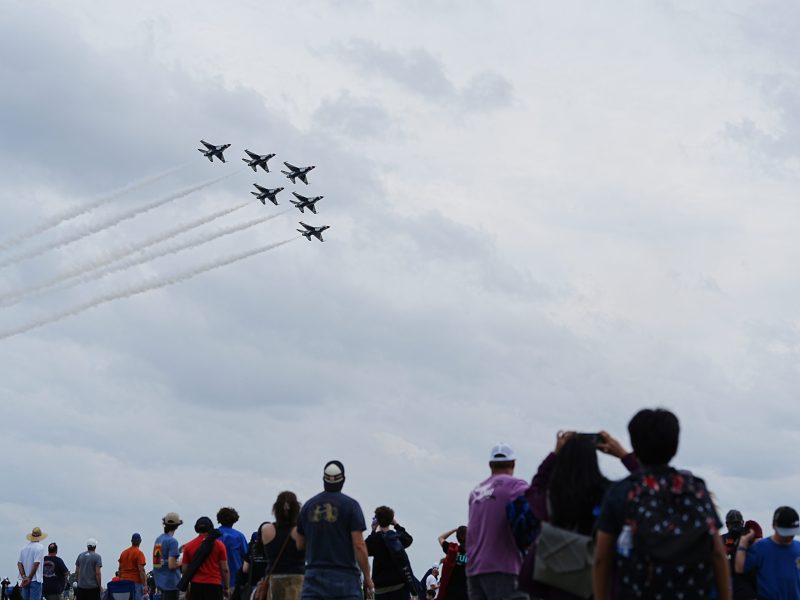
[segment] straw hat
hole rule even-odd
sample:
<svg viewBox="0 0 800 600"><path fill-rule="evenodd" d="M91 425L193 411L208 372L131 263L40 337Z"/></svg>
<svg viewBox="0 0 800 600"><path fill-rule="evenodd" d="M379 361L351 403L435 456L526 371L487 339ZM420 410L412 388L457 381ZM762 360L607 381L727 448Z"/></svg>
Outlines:
<svg viewBox="0 0 800 600"><path fill-rule="evenodd" d="M31 533L27 534L26 537L29 541L33 542L37 542L43 539L47 538L47 534L43 532L39 527L34 527Z"/></svg>

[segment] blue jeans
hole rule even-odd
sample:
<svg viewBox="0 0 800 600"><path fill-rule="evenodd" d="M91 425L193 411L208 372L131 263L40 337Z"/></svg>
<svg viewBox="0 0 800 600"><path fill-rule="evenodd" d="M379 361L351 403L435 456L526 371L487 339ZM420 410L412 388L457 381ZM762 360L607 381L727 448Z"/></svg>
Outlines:
<svg viewBox="0 0 800 600"><path fill-rule="evenodd" d="M25 587L20 588L22 600L42 600L42 582L31 581L29 585Z"/></svg>
<svg viewBox="0 0 800 600"><path fill-rule="evenodd" d="M134 596L134 600L142 600L143 596L143 584L138 583L134 583L134 589L135 587Z"/></svg>
<svg viewBox="0 0 800 600"><path fill-rule="evenodd" d="M332 569L307 569L305 574L301 596L301 600L364 600L360 576L357 572Z"/></svg>

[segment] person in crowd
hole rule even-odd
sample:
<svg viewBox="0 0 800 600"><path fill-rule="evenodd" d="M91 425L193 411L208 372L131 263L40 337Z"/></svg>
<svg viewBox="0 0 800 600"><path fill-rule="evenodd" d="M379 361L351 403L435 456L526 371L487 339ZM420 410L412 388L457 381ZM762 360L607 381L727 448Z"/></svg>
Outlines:
<svg viewBox="0 0 800 600"><path fill-rule="evenodd" d="M230 575L229 588L235 586L235 579L241 568L247 555L248 547L248 543L244 534L240 531L233 528L233 526L239 519L239 514L234 508L228 507L222 507L217 513L217 521L220 525L218 529L222 535L221 540L226 548Z"/></svg>
<svg viewBox="0 0 800 600"><path fill-rule="evenodd" d="M626 450L615 438L605 431L595 434L579 434L569 431L558 431L555 449L542 462L532 480L527 496L534 516L542 522L548 522L556 527L588 536L593 535L596 521L605 495L611 483L600 471L597 451L619 458L630 473L639 469L639 464L634 455ZM535 559L535 546L526 555L520 575L520 587L536 598L556 600L571 600L579 597L574 594L533 580L533 570ZM591 583L587 572L587 586Z"/></svg>
<svg viewBox="0 0 800 600"><path fill-rule="evenodd" d="M405 551L413 542L412 536L396 521L394 510L386 505L376 508L371 532L366 541L368 555L373 557L372 576L375 587L375 600L407 600L409 595L417 597L419 591Z"/></svg>
<svg viewBox="0 0 800 600"><path fill-rule="evenodd" d="M135 600L142 600L147 580L145 568L146 560L144 553L140 549L142 538L139 533L133 533L131 539L131 546L122 552L118 560L119 564L119 576L121 581L130 581L134 583L135 595Z"/></svg>
<svg viewBox="0 0 800 600"><path fill-rule="evenodd" d="M250 600L253 590L258 583L266 574L268 565L266 556L264 552L264 547L262 539L262 527L268 523L263 521L257 531L252 532L248 547L248 552L242 567L243 580L240 585L241 591L241 600ZM238 600L235 593L234 600Z"/></svg>
<svg viewBox="0 0 800 600"><path fill-rule="evenodd" d="M57 544L53 542L48 545L48 554L44 557L42 568L43 580L42 593L44 600L59 600L63 592L67 585L69 575L69 571L63 560L57 555L58 549Z"/></svg>
<svg viewBox="0 0 800 600"><path fill-rule="evenodd" d="M302 600L327 600L334 597L343 600L363 600L364 594L371 596L374 592L374 586L371 578L367 550L363 536L366 526L362 510L358 502L341 492L345 481L345 469L340 461L333 460L326 464L323 471L324 490L306 502L301 509L296 531L297 549L306 551L306 569L302 592ZM363 592L359 575L359 567L363 577Z"/></svg>
<svg viewBox="0 0 800 600"><path fill-rule="evenodd" d="M427 576L425 581L426 591L432 591L437 595L439 587L439 581L440 571L438 565L432 565L430 572Z"/></svg>
<svg viewBox="0 0 800 600"><path fill-rule="evenodd" d="M680 427L676 415L665 409L645 409L638 412L627 425L634 453L642 468L609 488L598 519L593 574L594 599L599 600L650 597L657 593L686 600L709 598L714 592L719 600L731 600L730 574L723 544L718 530L722 525L703 481L686 471L678 471L668 465L678 449ZM611 573L616 560L618 581L612 595Z"/></svg>
<svg viewBox="0 0 800 600"><path fill-rule="evenodd" d="M469 560L467 564L468 590L470 600L486 600L527 598L527 594L518 589L518 576L522 563L521 555L506 517L506 505L526 492L529 486L527 482L514 476L516 456L509 444L501 443L491 449L489 459L490 477L473 489L469 497L469 511L467 545Z"/></svg>
<svg viewBox="0 0 800 600"><path fill-rule="evenodd" d="M301 507L296 495L290 491L282 491L277 497L271 510L276 522L263 524L261 528L261 540L266 561L266 571L270 577L269 594L266 600L299 600L302 594L305 569L305 552L298 544L298 522Z"/></svg>
<svg viewBox="0 0 800 600"><path fill-rule="evenodd" d="M755 542L756 532L752 529L740 537L735 563L737 573L746 573L755 572L757 580L757 591L759 600L784 600L800 598L800 543L793 538L800 533L800 518L793 508L784 505L775 511L773 518L773 536Z"/></svg>
<svg viewBox="0 0 800 600"><path fill-rule="evenodd" d="M735 509L730 509L726 515L725 519L726 533L721 536L729 560L735 561L735 554L739 539L744 532L744 528L745 522L741 512Z"/></svg>
<svg viewBox="0 0 800 600"><path fill-rule="evenodd" d="M102 557L96 552L97 540L91 537L87 541L87 548L86 552L81 553L76 560L76 578L77 586L75 589L77 600L100 600L102 584L102 578L101 574L102 566Z"/></svg>
<svg viewBox="0 0 800 600"><path fill-rule="evenodd" d="M442 570L442 588L438 595L440 600L468 600L466 568L468 561L466 543L468 526L462 525L454 529L443 532L437 539L438 543L445 555L445 563ZM456 537L456 543L447 541L454 533ZM449 555L453 560L447 560Z"/></svg>
<svg viewBox="0 0 800 600"><path fill-rule="evenodd" d="M26 535L28 543L21 549L17 563L20 579L19 583L22 594L22 600L42 600L42 586L43 580L41 568L44 560L45 548L40 542L48 536L38 527L34 527L30 533Z"/></svg>
<svg viewBox="0 0 800 600"><path fill-rule="evenodd" d="M153 548L152 571L156 589L160 591L162 600L178 600L179 592L177 587L181 574L180 551L178 542L174 536L178 528L183 522L177 512L168 512L162 519L163 533L156 538Z"/></svg>
<svg viewBox="0 0 800 600"><path fill-rule="evenodd" d="M209 517L203 516L197 520L194 527L197 537L185 544L183 548L183 556L181 568L184 573L193 573L190 578L191 588L190 594L191 600L222 600L228 595L230 578L229 565L226 547L220 539L214 539L208 554L202 562L193 560L197 554L206 538L212 533L213 523Z"/></svg>

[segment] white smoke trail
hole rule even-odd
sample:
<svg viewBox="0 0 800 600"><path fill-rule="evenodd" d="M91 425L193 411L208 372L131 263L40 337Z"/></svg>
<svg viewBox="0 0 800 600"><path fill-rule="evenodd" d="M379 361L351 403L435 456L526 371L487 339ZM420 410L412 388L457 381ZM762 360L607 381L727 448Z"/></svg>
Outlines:
<svg viewBox="0 0 800 600"><path fill-rule="evenodd" d="M155 201L112 216L98 223L89 224L75 232L71 235L37 247L24 253L13 256L0 262L0 269L21 261L38 256L48 251L65 246L85 237L109 228L121 222L132 218L212 185L230 177L238 172L234 172L179 191Z"/></svg>
<svg viewBox="0 0 800 600"><path fill-rule="evenodd" d="M236 206L222 210L181 225L156 235L136 244L123 247L105 256L87 262L45 281L23 289L0 294L0 306L11 306L30 296L34 296L60 283L107 266L128 256L192 230L239 210L250 204L243 203Z"/></svg>
<svg viewBox="0 0 800 600"><path fill-rule="evenodd" d="M135 266L149 262L158 258L173 254L208 243L215 240L247 229L276 218L290 211L287 209L282 212L226 227L206 235L161 249L157 249L139 256L124 260L106 269L101 269L88 272L58 287L55 291L60 291L103 278L111 274L128 269Z"/></svg>
<svg viewBox="0 0 800 600"><path fill-rule="evenodd" d="M112 301L134 296L182 282L209 271L217 269L276 248L286 244L300 237L296 236L280 242L267 245L201 265L189 270L141 284L119 291L106 294L87 302L65 310L0 333L0 340L5 339L66 318L76 315Z"/></svg>
<svg viewBox="0 0 800 600"><path fill-rule="evenodd" d="M145 186L160 180L185 168L191 163L181 165L151 176L146 177L103 195L89 203L69 209L44 221L25 232L0 243L0 251L4 251L31 238L59 225L64 222L70 220L87 213L124 195Z"/></svg>

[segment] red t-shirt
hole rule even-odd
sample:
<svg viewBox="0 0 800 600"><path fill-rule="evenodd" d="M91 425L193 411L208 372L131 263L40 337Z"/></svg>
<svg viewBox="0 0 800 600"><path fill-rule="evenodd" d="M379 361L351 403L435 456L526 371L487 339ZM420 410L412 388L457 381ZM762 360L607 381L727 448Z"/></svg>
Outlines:
<svg viewBox="0 0 800 600"><path fill-rule="evenodd" d="M122 552L119 558L119 574L120 579L142 584L147 583L141 580L139 565L143 566L147 563L143 552L136 546L131 546Z"/></svg>
<svg viewBox="0 0 800 600"><path fill-rule="evenodd" d="M221 561L227 561L227 552L223 543L217 538L210 554L196 572L191 581L197 583L222 585L222 572L220 566ZM190 564L199 547L205 538L207 534L202 534L184 545L182 563L186 565Z"/></svg>

